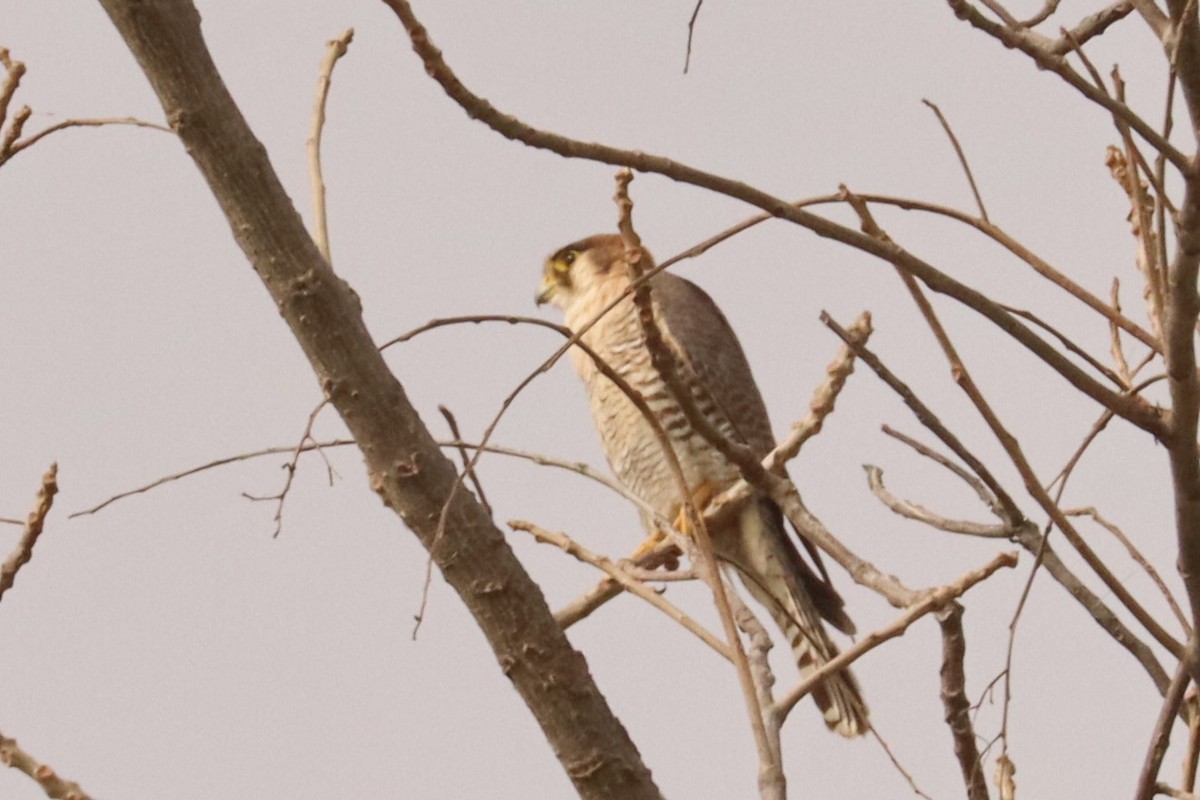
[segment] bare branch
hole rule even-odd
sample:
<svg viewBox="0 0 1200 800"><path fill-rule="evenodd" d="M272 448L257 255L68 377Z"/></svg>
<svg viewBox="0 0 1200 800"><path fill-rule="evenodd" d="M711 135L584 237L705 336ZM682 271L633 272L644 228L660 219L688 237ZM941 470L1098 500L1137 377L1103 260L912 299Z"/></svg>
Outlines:
<svg viewBox="0 0 1200 800"><path fill-rule="evenodd" d="M771 769L771 765L783 762L780 735L783 718L775 709L772 692L775 681L768 658L773 643L769 634L751 610L738 596L730 584L728 595L732 611L739 627L746 635L748 642L746 652L758 698L758 704L764 714L764 726L771 758L760 766L759 791L761 800L786 800L786 777L782 770Z"/></svg>
<svg viewBox="0 0 1200 800"><path fill-rule="evenodd" d="M1124 351L1118 326L1110 321L1110 353L1117 371L1121 379L1122 384L1127 388L1132 385L1132 375ZM1118 278L1114 277L1110 294L1110 302L1113 308L1119 313L1121 309L1120 302L1120 283Z"/></svg>
<svg viewBox="0 0 1200 800"><path fill-rule="evenodd" d="M1093 507L1065 509L1063 513L1069 516L1088 516L1112 534L1126 549L1130 555L1156 586L1175 615L1186 635L1191 635L1191 626L1189 621L1158 572L1120 528L1106 519Z"/></svg>
<svg viewBox="0 0 1200 800"><path fill-rule="evenodd" d="M54 497L58 490L57 479L57 464L52 464L42 479L33 510L28 515L20 540L12 552L0 567L0 599L13 585L17 572L32 558L32 550L43 531L46 517L52 506Z"/></svg>
<svg viewBox="0 0 1200 800"><path fill-rule="evenodd" d="M949 139L953 147L964 172L980 213L980 218L985 222L989 222L988 215L966 156L955 134L938 106L926 98L921 101L932 110Z"/></svg>
<svg viewBox="0 0 1200 800"><path fill-rule="evenodd" d="M1154 785L1154 795L1163 795L1178 800L1200 800L1200 795L1196 795L1190 792L1176 789L1164 783L1160 782Z"/></svg>
<svg viewBox="0 0 1200 800"><path fill-rule="evenodd" d="M1098 383L984 295L964 285L909 252L816 215L745 184L705 172L662 157L574 140L536 129L496 110L491 104L469 91L454 75L405 0L384 0L400 18L429 75L471 115L506 137L570 157L578 157L659 174L747 202L808 229L821 236L855 247L913 274L934 291L948 294L993 322L1085 394L1157 436L1166 431L1161 412L1137 399L1122 397Z"/></svg>
<svg viewBox="0 0 1200 800"><path fill-rule="evenodd" d="M1183 703L1183 715L1187 721L1188 727L1188 741L1185 755L1182 760L1182 770L1181 781L1182 789L1186 792L1194 791L1198 761L1200 761L1200 695L1197 691L1196 684L1193 680L1191 687L1185 693Z"/></svg>
<svg viewBox="0 0 1200 800"><path fill-rule="evenodd" d="M1086 351L1063 333L1034 314L1026 310L1004 305L1003 308L1013 314L1028 320L1051 335L1062 344L1065 349L1077 356L1115 385L1123 389L1127 387L1120 376Z"/></svg>
<svg viewBox="0 0 1200 800"><path fill-rule="evenodd" d="M1009 538L1012 534L1012 528L1004 523L990 525L961 520L953 520L934 513L916 504L895 497L883 484L882 471L879 467L872 465L864 465L871 491L881 502L896 514L922 523L943 531L987 538Z"/></svg>
<svg viewBox="0 0 1200 800"><path fill-rule="evenodd" d="M1025 28L1032 28L1041 24L1056 12L1062 0L1044 0L1043 8L1037 13L1025 20L1019 22L1019 26Z"/></svg>
<svg viewBox="0 0 1200 800"><path fill-rule="evenodd" d="M986 467L940 420L924 402L919 399L909 386L888 369L876 355L864 346L853 343L846 331L824 311L820 320L853 349L860 360L867 364L885 384L898 394L920 422L935 435L982 480L1003 508L1005 518L1017 524L1024 520L1024 516L1015 502Z"/></svg>
<svg viewBox="0 0 1200 800"><path fill-rule="evenodd" d="M1015 567L1018 561L1017 553L1007 552L999 554L980 569L969 572L950 584L919 593L919 598L895 620L882 628L867 634L860 640L817 669L810 673L777 702L777 712L785 718L791 709L829 676L847 667L867 653L887 641L902 635L913 623L928 614L941 611L972 587L984 580L1000 569Z"/></svg>
<svg viewBox="0 0 1200 800"><path fill-rule="evenodd" d="M622 169L617 173L615 201L619 211L618 227L625 246L625 258L635 285L633 301L651 363L691 426L742 472L752 484L766 472L749 446L729 440L697 406L692 393L679 375L675 358L665 341L655 318L650 283L644 279L640 260L643 249L632 222L633 203L628 193L628 187L633 178L632 170ZM704 518L692 497L693 488L688 485L674 449L663 429L659 444L672 469L691 534L702 557L698 572L710 586L737 672L760 761L759 787L764 799L773 795L784 780L779 752L772 748L766 726L765 709L759 704L759 692L736 625L728 593L721 576L715 550ZM655 428L662 430L656 419Z"/></svg>
<svg viewBox="0 0 1200 800"><path fill-rule="evenodd" d="M1090 101L1121 117L1149 144L1162 154L1185 176L1193 170L1190 159L1171 144L1129 107L1117 101L1083 79L1067 62L1063 56L1073 45L1067 41L1054 42L1034 32L1004 25L988 19L967 0L946 0L955 15L1008 47L1017 49L1029 56L1038 67L1056 74ZM1085 39L1076 37L1080 42Z"/></svg>
<svg viewBox="0 0 1200 800"><path fill-rule="evenodd" d="M943 657L941 671L941 695L945 712L945 720L951 732L955 754L960 766L969 800L988 800L989 794L976 742L974 727L970 717L970 705L965 692L965 638L962 626L963 607L956 602L952 602L937 616L942 629Z"/></svg>
<svg viewBox="0 0 1200 800"><path fill-rule="evenodd" d="M540 542L554 545L570 555L601 570L625 590L644 600L680 624L728 661L733 661L732 651L727 645L673 604L638 580L629 575L625 569L604 556L594 553L562 533L549 531L529 522L521 520L511 520L507 523L512 529L530 533Z"/></svg>
<svg viewBox="0 0 1200 800"><path fill-rule="evenodd" d="M1036 556L1052 575L1088 612L1101 627L1140 662L1160 692L1165 690L1169 679L1150 648L1128 629L1105 604L1072 573L1030 524L1014 525L1015 540ZM871 367L882 380L901 396L920 422L932 432L978 475L996 496L1005 512L1005 517L1017 521L1024 520L1024 515L986 469L941 422L924 403L869 350L864 347L854 347L857 357ZM823 312L821 321L847 342L848 334Z"/></svg>
<svg viewBox="0 0 1200 800"><path fill-rule="evenodd" d="M689 69L691 56L694 31L697 19L704 0L697 0L687 26L687 37L685 61L683 72L687 74Z"/></svg>
<svg viewBox="0 0 1200 800"><path fill-rule="evenodd" d="M13 142L6 152L0 153L0 164L6 162L18 153L27 149L42 139L54 133L71 128L83 127L128 126L152 129L167 133L174 133L171 129L165 126L132 117L114 117L106 118L69 119L54 124L25 138Z"/></svg>
<svg viewBox="0 0 1200 800"><path fill-rule="evenodd" d="M0 762L27 775L39 785L48 797L65 800L91 800L91 796L86 793L77 783L61 778L50 765L40 762L21 748L14 739L8 738L0 732Z"/></svg>
<svg viewBox="0 0 1200 800"><path fill-rule="evenodd" d="M354 35L354 28L349 28L338 37L327 42L327 50L319 71L316 96L309 137L306 144L308 154L314 218L313 237L317 247L328 263L332 263L327 226L325 189L320 152L321 142L326 116L325 111L334 68L338 60L345 55Z"/></svg>
<svg viewBox="0 0 1200 800"><path fill-rule="evenodd" d="M25 63L12 59L7 48L0 47L0 64L4 69L6 74L3 81L0 85L0 128L7 121L8 109L12 99L15 94L26 71Z"/></svg>
<svg viewBox="0 0 1200 800"><path fill-rule="evenodd" d="M1195 660L1196 643L1193 638L1189 643L1184 656L1178 663L1175 674L1165 695L1145 759L1143 763L1134 797L1137 800L1151 800L1154 796L1158 772L1169 743L1171 730L1175 721L1186 690L1191 680L1191 675Z"/></svg>
<svg viewBox="0 0 1200 800"><path fill-rule="evenodd" d="M805 443L821 431L825 419L833 412L837 398L853 370L855 352L845 344L826 369L826 378L814 391L808 414L801 420L793 425L788 437L778 445L764 464L768 470L782 474L784 465L797 456ZM849 326L848 333L859 345L866 343L872 331L870 313L865 311Z"/></svg>
<svg viewBox="0 0 1200 800"><path fill-rule="evenodd" d="M329 402L329 398L325 398L310 412L303 432L298 443L292 450L292 456L288 463L283 466L286 474L284 485L277 494L268 496L254 495L243 491L242 496L252 501L264 501L273 500L277 501L276 511L273 519L276 525L272 538L277 538L282 530L282 514L285 502L295 477L300 457L306 448L306 443L312 442L314 449L320 450L320 445L312 438L312 429L319 414Z"/></svg>
<svg viewBox="0 0 1200 800"><path fill-rule="evenodd" d="M492 507L487 499L477 473L471 465L471 460L468 451L469 447L462 443L462 437L455 416L445 405L439 405L438 409L445 420L456 443L455 447L459 450L464 469L470 480L480 503L490 516L494 516Z"/></svg>
<svg viewBox="0 0 1200 800"><path fill-rule="evenodd" d="M1102 600L1078 578L1061 559L1045 537L1040 534L1034 526L1027 524L1018 530L1014 539L1037 558L1035 564L1041 564L1052 577L1086 610L1096 623L1141 664L1160 693L1165 693L1170 680L1151 648L1130 630ZM1031 573L1030 583L1034 577Z"/></svg>
<svg viewBox="0 0 1200 800"><path fill-rule="evenodd" d="M1000 800L1016 800L1016 786L1014 777L1016 773L1016 766L1005 751L997 759L994 780L1000 792Z"/></svg>
<svg viewBox="0 0 1200 800"><path fill-rule="evenodd" d="M881 428L883 433L910 447L919 454L931 460L950 471L970 486L980 499L991 511L995 515L1002 520L1006 519L1005 510L991 491L983 481L945 456L918 441L899 432L885 424Z"/></svg>
<svg viewBox="0 0 1200 800"><path fill-rule="evenodd" d="M1063 54L1073 47L1077 47L1090 40L1105 33L1109 27L1123 19L1131 13L1136 3L1128 0L1120 0L1099 11L1084 18L1074 27L1067 32L1068 36L1059 39L1051 45L1051 51L1058 54Z"/></svg>
<svg viewBox="0 0 1200 800"><path fill-rule="evenodd" d="M1165 42L1167 32L1170 25L1170 21L1166 14L1162 12L1155 0L1132 0L1132 4L1139 14L1157 37Z"/></svg>
<svg viewBox="0 0 1200 800"><path fill-rule="evenodd" d="M904 768L895 755L888 743L882 736L873 724L870 731L884 751L889 760L892 764L901 774L915 795L926 800L934 800L919 788L910 772Z"/></svg>
<svg viewBox="0 0 1200 800"><path fill-rule="evenodd" d="M909 272L898 269L897 271L941 348L947 361L953 380L967 396L993 433L1024 480L1027 491L1034 497L1092 569L1152 636L1177 657L1182 653L1183 645L1166 631L1137 601L1085 541L1042 486L1016 439L1001 422L989 403L978 388L921 288ZM879 230L864 203L860 201L853 205L860 216L865 231L882 239L887 234ZM1196 458L1194 434L1189 448L1194 462ZM1200 499L1197 503L1198 515L1196 523L1200 524ZM1193 361L1192 382L1196 381Z"/></svg>
<svg viewBox="0 0 1200 800"><path fill-rule="evenodd" d="M1155 266L1157 249L1151 220L1155 210L1155 202L1147 195L1146 187L1139 178L1136 163L1130 163L1129 154L1110 146L1107 151L1106 164L1129 198L1131 210L1128 218L1132 225L1132 233L1137 243L1136 267L1143 278L1143 295L1152 332L1161 340L1165 288L1161 285L1160 276ZM1132 140L1126 135L1126 148L1132 147Z"/></svg>

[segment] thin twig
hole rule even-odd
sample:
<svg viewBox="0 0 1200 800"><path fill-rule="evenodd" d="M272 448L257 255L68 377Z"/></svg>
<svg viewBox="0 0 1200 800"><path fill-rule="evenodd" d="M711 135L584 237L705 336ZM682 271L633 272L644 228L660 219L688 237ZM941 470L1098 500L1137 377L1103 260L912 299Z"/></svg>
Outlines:
<svg viewBox="0 0 1200 800"><path fill-rule="evenodd" d="M1182 760L1181 783L1182 790L1189 793L1194 790L1198 763L1200 759L1200 697L1194 680L1191 686L1185 693L1183 704L1184 715L1188 725L1188 740L1185 754Z"/></svg>
<svg viewBox="0 0 1200 800"><path fill-rule="evenodd" d="M25 150L42 139L52 134L69 128L86 127L119 126L128 126L153 129L170 134L175 134L171 128L158 124L132 117L116 117L112 118L99 118L69 119L54 124L44 129L12 143L6 153L0 153L0 164L4 163L20 152Z"/></svg>
<svg viewBox="0 0 1200 800"><path fill-rule="evenodd" d="M1122 382L1126 388L1132 385L1132 377L1124 351L1119 327L1110 321L1109 327L1110 331L1110 353L1117 371L1121 378ZM1119 314L1121 310L1120 297L1120 279L1114 276L1110 292L1110 304Z"/></svg>
<svg viewBox="0 0 1200 800"><path fill-rule="evenodd" d="M277 501L276 511L273 519L276 524L272 538L277 538L282 531L282 514L286 498L293 483L301 455L306 449L306 443L311 442L317 446L313 449L320 449L312 435L312 430L318 415L330 401L327 396L310 412L303 432L298 443L292 450L292 458L283 466L286 474L284 485L277 494L265 496L243 492L242 496L252 501Z"/></svg>
<svg viewBox="0 0 1200 800"><path fill-rule="evenodd" d="M988 215L968 161L958 139L938 106L928 99L922 99L922 103L932 110L949 139L953 147L964 172L980 213L980 218L985 222L990 222Z"/></svg>
<svg viewBox="0 0 1200 800"><path fill-rule="evenodd" d="M1089 516L1098 524L1110 532L1126 549L1130 556L1143 570L1159 590L1179 622L1186 636L1191 634L1191 626L1188 619L1158 572L1120 528L1106 519L1093 507L1066 509L1062 512L1068 516Z"/></svg>
<svg viewBox="0 0 1200 800"><path fill-rule="evenodd" d="M1143 295L1152 332L1161 339L1163 314L1165 298L1165 288L1160 281L1160 273L1156 266L1157 249L1152 221L1155 203L1146 193L1146 188L1140 179L1136 162L1132 157L1133 142L1127 130L1122 130L1127 151L1123 153L1114 147L1107 148L1106 164L1114 177L1121 185L1130 203L1129 219L1137 246L1136 265L1143 278Z"/></svg>
<svg viewBox="0 0 1200 800"><path fill-rule="evenodd" d="M920 422L935 435L986 484L1004 510L1005 518L1017 524L1025 518L1015 502L981 461L969 451L957 436L949 430L925 403L919 399L909 386L898 378L870 349L852 342L847 331L823 311L820 320L853 349L860 360L867 364L885 384L898 394Z"/></svg>
<svg viewBox="0 0 1200 800"><path fill-rule="evenodd" d="M985 483L975 475L935 450L885 424L880 427L882 432L909 447L919 454L933 461L948 470L968 484L990 511L1000 519L1005 520L1005 510Z"/></svg>
<svg viewBox="0 0 1200 800"><path fill-rule="evenodd" d="M775 681L769 662L769 653L773 646L770 635L752 611L731 588L727 595L737 624L748 638L747 656L758 695L758 704L764 715L764 726L773 763L782 763L781 730L783 719L776 711L772 691ZM760 779L760 800L786 800L786 776L780 771L777 777L772 775L773 780L765 783Z"/></svg>
<svg viewBox="0 0 1200 800"><path fill-rule="evenodd" d="M314 215L313 240L328 263L332 264L327 225L326 208L326 193L321 162L320 146L326 117L326 106L334 68L338 60L345 55L354 35L354 28L348 28L338 37L327 42L327 49L319 70L316 95L309 137L306 141Z"/></svg>
<svg viewBox="0 0 1200 800"><path fill-rule="evenodd" d="M926 800L933 800L930 796L920 789L911 773L901 764L888 743L879 732L877 727L872 724L870 729L871 733L883 750L888 759L905 780L915 795Z"/></svg>
<svg viewBox="0 0 1200 800"><path fill-rule="evenodd" d="M692 51L693 36L696 23L701 7L703 4L703 0L697 0L687 26L687 38L685 59L684 74L688 73Z"/></svg>
<svg viewBox="0 0 1200 800"><path fill-rule="evenodd" d="M864 465L870 491L886 506L896 514L919 522L942 531L986 538L1009 538L1012 534L1011 526L1003 522L996 524L985 524L962 520L955 520L936 514L921 506L896 497L883 485L883 472L878 466Z"/></svg>
<svg viewBox="0 0 1200 800"><path fill-rule="evenodd" d="M1130 14L1134 5L1128 0L1119 0L1103 9L1083 18L1078 24L1069 30L1070 38L1063 37L1049 44L1048 51L1060 55L1077 48L1091 39L1101 35L1110 27Z"/></svg>
<svg viewBox="0 0 1200 800"><path fill-rule="evenodd" d="M492 508L486 497L476 470L472 467L467 445L461 444L462 438L455 416L445 405L439 405L438 410L446 421L454 440L460 444L455 445L459 452L462 462L480 503L490 517L494 516Z"/></svg>
<svg viewBox="0 0 1200 800"><path fill-rule="evenodd" d="M603 571L625 590L644 600L683 626L725 659L733 662L733 654L730 647L661 595L630 575L620 566L607 557L594 553L563 533L550 531L524 520L511 520L507 523L512 529L530 533L540 542L554 545L570 555Z"/></svg>
<svg viewBox="0 0 1200 800"><path fill-rule="evenodd" d="M0 85L0 128L7 120L8 109L12 99L15 94L26 71L26 65L22 62L13 60L8 49L0 46L0 64L4 69L6 74L3 81Z"/></svg>
<svg viewBox="0 0 1200 800"><path fill-rule="evenodd" d="M1122 380L1120 375L1089 354L1080 346L1056 328L1031 312L1008 305L1001 305L1004 309L1015 315L1028 320L1051 335L1061 343L1064 348L1073 353L1082 359L1116 386L1122 389L1127 388L1127 384Z"/></svg>
<svg viewBox="0 0 1200 800"><path fill-rule="evenodd" d="M1061 0L1045 0L1043 7L1040 11L1025 20L1021 21L1019 25L1025 28L1033 28L1045 21L1056 12Z"/></svg>

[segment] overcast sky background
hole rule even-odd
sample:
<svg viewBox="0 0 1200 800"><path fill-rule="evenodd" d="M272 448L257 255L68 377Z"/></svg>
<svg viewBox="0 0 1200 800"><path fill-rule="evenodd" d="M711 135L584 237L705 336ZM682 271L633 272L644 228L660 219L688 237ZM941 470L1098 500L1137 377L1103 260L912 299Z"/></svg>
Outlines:
<svg viewBox="0 0 1200 800"><path fill-rule="evenodd" d="M192 162L170 134L113 126L60 132L13 159L0 175L0 516L24 517L47 465L59 462L61 491L34 556L0 606L0 730L99 798L555 798L572 796L569 782L457 598L435 575L420 637L412 640L426 553L367 487L360 457L349 449L328 453L340 476L331 489L319 458L304 458L274 540L273 506L240 497L279 491L286 455L237 463L120 502L94 516L66 517L119 492L223 456L296 443L320 394L306 361L241 253ZM839 184L974 209L962 171L923 97L939 103L966 148L992 219L1101 297L1119 274L1127 310L1142 319L1125 198L1102 163L1115 134L1105 116L1056 79L958 21L944 3L706 2L698 20L690 74L681 74L691 0L653 3L437 0L414 8L465 84L510 114L559 133L665 155L793 199L836 191ZM614 229L612 169L523 148L471 121L426 77L397 20L381 3L212 2L199 3L214 60L301 212L310 219L305 151L316 73L327 40L352 25L357 37L334 77L324 152L334 267L360 293L371 332L382 342L435 317L477 313L534 314L532 299L544 255L577 237ZM865 308L875 315L874 349L989 463L1032 516L1035 506L966 402L890 267L778 221L758 227L678 269L711 292L740 335L780 435L802 415L838 344L817 320L823 308L846 325ZM1123 796L1131 792L1160 703L1148 677L1045 575L1038 577L1018 633L1009 734L1021 797ZM669 798L754 797L757 764L734 672L695 639L635 599L620 598L569 632ZM894 517L868 494L861 464L878 463L895 492L949 514L990 521L970 492L879 432L881 422L921 435L910 413L870 373L852 377L833 417L790 470L813 511L854 550L914 588L946 583L1012 545L936 532ZM29 68L13 106L31 104L30 132L71 117L163 116L154 94L97 3L0 0L0 43ZM389 351L387 358L435 435L445 435L437 404L453 409L467 438L477 438L507 393L560 343L543 330L495 326L438 330ZM1058 472L1100 411L972 313L934 298L965 359L1046 480ZM939 800L964 794L938 695L939 629L928 619L856 665L876 725L923 790ZM1051 319L1107 361L1107 326L982 237L941 220L879 208L878 217L898 241L962 280ZM1134 538L1177 590L1165 455L1128 426L1114 422L1076 473L1064 503L1098 506ZM573 475L493 456L480 469L498 522L519 516L620 556L641 540L635 511L613 493ZM876 743L829 736L808 700L785 727L785 765L794 797L909 797L912 793ZM582 391L565 361L523 393L495 434L498 443L604 466ZM754 213L752 208L650 175L632 183L638 231L660 260ZM976 699L1003 667L1007 628L1033 559L1025 553L1017 570L1000 573L966 597L968 692ZM1158 121L1166 82L1158 43L1132 18L1087 48L1103 72L1119 60L1133 104ZM556 608L593 584L593 572L516 533L511 541ZM897 612L834 570L862 633L887 623ZM1143 601L1166 621L1166 606L1104 533L1084 529ZM672 585L667 596L716 626L704 589ZM0 798L18 800L44 796L23 774L0 770ZM985 702L976 721L981 737L998 732L1000 705ZM1099 5L1066 1L1057 20L1071 25ZM321 439L344 432L329 409L315 427ZM782 688L797 677L781 647L776 667ZM0 554L16 543L18 528L0 526ZM1170 751L1163 776L1174 781L1180 753Z"/></svg>

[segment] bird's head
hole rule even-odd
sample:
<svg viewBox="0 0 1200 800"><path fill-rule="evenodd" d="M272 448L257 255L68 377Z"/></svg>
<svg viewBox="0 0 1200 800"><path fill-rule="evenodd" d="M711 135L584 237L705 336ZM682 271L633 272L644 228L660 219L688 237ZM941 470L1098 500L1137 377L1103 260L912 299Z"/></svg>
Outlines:
<svg viewBox="0 0 1200 800"><path fill-rule="evenodd" d="M599 234L573 243L559 249L546 259L541 283L535 298L538 306L548 302L564 310L568 309L580 299L586 297L595 297L597 290L604 287L624 289L628 284L630 273L625 257L625 246L620 236L615 234ZM643 250L641 264L644 270L654 266L648 253Z"/></svg>

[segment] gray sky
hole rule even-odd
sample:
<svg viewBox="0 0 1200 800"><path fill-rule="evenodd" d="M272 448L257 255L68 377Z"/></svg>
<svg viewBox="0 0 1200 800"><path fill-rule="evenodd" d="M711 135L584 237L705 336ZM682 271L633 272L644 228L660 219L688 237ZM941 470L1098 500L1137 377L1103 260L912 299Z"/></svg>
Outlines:
<svg viewBox="0 0 1200 800"><path fill-rule="evenodd" d="M410 638L426 565L424 550L367 488L360 457L349 449L328 454L340 477L331 489L319 458L305 458L284 510L283 535L272 540L274 505L240 497L279 491L286 455L238 463L122 501L94 516L66 517L115 493L217 458L297 441L319 393L311 372L178 141L157 131L117 127L59 132L5 165L0 183L0 516L24 516L45 468L57 459L62 490L34 557L0 607L0 730L99 798L559 798L571 786L455 595L435 575L419 639ZM958 162L922 97L939 103L966 148L992 219L1100 296L1119 274L1127 310L1142 319L1125 198L1102 163L1112 124L1059 81L965 26L941 3L705 3L698 22L690 75L681 72L691 1L575 3L438 1L414 5L453 68L475 92L532 124L575 137L659 153L794 199L849 187L974 208ZM381 342L439 315L532 312L543 256L566 242L614 227L612 169L517 146L469 120L425 75L397 21L381 3L200 2L214 59L305 218L310 217L304 148L324 41L353 25L357 38L335 74L324 151L334 266L360 294L372 332ZM961 394L890 267L779 222L763 225L681 267L723 306L749 354L779 435L802 414L838 343L816 319L823 308L845 324L866 308L875 314L874 347L1017 492L1021 484ZM1019 627L1009 734L1022 796L1115 796L1131 791L1159 705L1147 676L1043 574ZM621 598L569 632L668 797L753 797L757 763L734 673L688 634L633 598ZM855 551L912 587L946 583L1012 545L940 534L894 517L870 497L860 465L879 464L895 492L950 514L988 520L969 492L878 432L882 422L919 435L920 426L877 379L860 369L826 427L790 470L814 512ZM34 106L29 132L71 117L162 116L152 91L97 4L0 0L0 43L29 68L15 103ZM435 435L446 433L436 404L452 408L468 438L477 438L506 394L559 344L545 331L499 326L435 331L389 351L389 361ZM936 303L975 375L1047 480L1067 459L1100 411L973 314L939 298ZM939 799L963 795L938 695L939 636L928 619L856 665L877 727L924 791ZM1166 460L1148 439L1115 422L1077 472L1064 503L1098 506L1132 535L1176 589ZM1002 251L961 227L904 212L878 211L894 238L960 279L1055 321L1105 359L1108 329ZM635 512L617 496L576 476L491 456L480 471L497 519L525 518L618 556L641 540ZM911 792L876 743L828 736L809 702L786 724L785 765L794 797L907 797ZM565 362L525 391L498 429L496 442L604 466L581 388ZM638 231L662 259L753 213L752 209L655 176L633 181ZM1006 633L1032 557L967 596L968 692L975 699L1004 666ZM1157 43L1131 19L1087 49L1102 72L1119 60L1134 103L1157 121L1165 85ZM555 607L592 585L592 571L515 533L511 541ZM886 624L897 612L835 571L861 632ZM1165 621L1165 604L1104 534L1085 529L1122 578ZM673 585L667 595L715 626L704 589ZM0 770L0 798L43 796L22 774ZM982 737L998 732L1000 704L985 702L976 721ZM315 429L325 439L344 432L331 410ZM775 653L781 687L796 679L785 653ZM1063 20L1075 21L1092 7L1064 1ZM15 544L18 529L0 526L0 554Z"/></svg>

